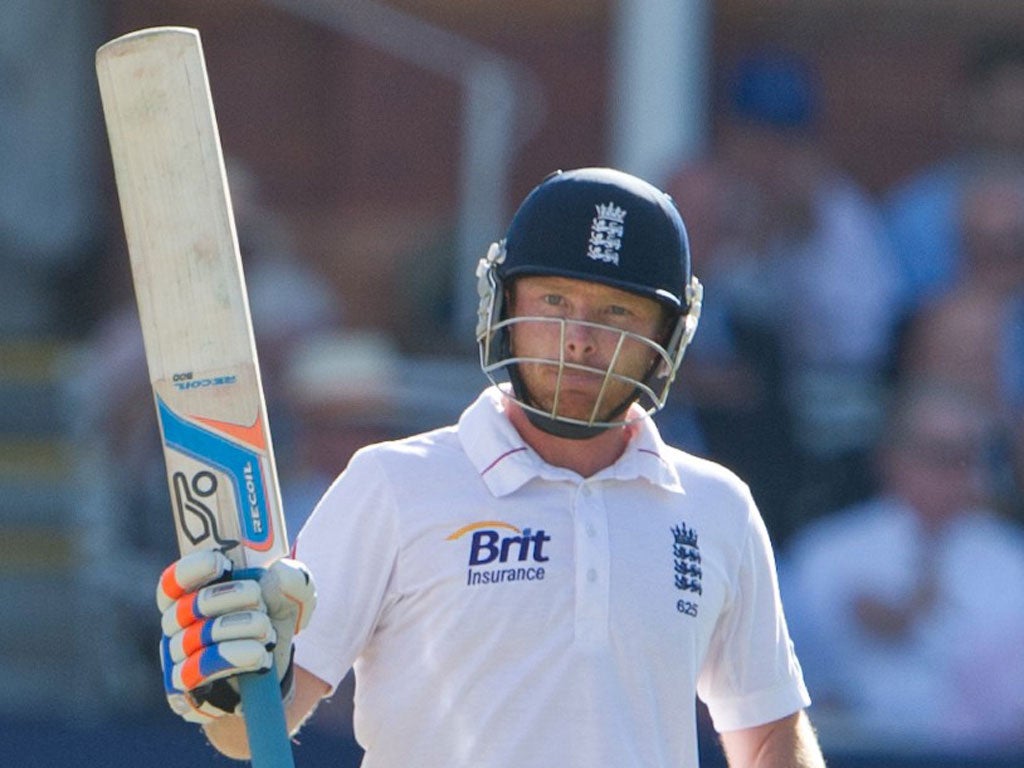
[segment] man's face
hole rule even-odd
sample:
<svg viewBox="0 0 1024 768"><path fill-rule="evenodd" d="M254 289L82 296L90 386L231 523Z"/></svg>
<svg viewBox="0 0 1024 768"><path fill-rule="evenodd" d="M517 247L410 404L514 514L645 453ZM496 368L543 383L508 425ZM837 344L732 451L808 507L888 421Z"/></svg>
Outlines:
<svg viewBox="0 0 1024 768"><path fill-rule="evenodd" d="M633 394L637 381L642 381L657 359L655 348L636 336L663 344L666 313L656 301L603 284L552 276L530 276L517 279L510 293L510 317L529 318L513 323L510 328L512 356L549 362L522 362L518 364L519 372L535 406L555 415L584 421L608 419L614 410Z"/></svg>

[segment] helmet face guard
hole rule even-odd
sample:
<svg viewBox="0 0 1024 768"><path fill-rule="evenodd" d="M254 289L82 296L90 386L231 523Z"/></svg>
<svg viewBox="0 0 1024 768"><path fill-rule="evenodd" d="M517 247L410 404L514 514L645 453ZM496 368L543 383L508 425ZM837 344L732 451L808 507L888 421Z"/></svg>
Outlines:
<svg viewBox="0 0 1024 768"><path fill-rule="evenodd" d="M701 309L703 288L694 276L684 293L688 310L670 317L665 338L661 341L603 324L561 317L507 316L507 287L498 270L506 253L502 242L492 244L487 257L480 261L477 272L480 300L477 331L481 368L491 382L499 386L525 411L530 421L543 430L561 437L584 439L658 411L663 408L687 348L697 328ZM571 325L588 328L594 333L606 335L614 351L605 367L599 368L565 360L566 333ZM582 372L601 378L601 385L588 418L570 417L560 410L561 380L566 371ZM517 327L558 327L558 357L526 357L514 353L511 337ZM556 373L554 396L550 407L542 407L528 390L518 367L522 365L551 366ZM636 377L616 370L624 349L631 344L650 351L652 362L642 376ZM613 384L626 384L631 394L616 401ZM642 410L631 417L624 416L635 401Z"/></svg>

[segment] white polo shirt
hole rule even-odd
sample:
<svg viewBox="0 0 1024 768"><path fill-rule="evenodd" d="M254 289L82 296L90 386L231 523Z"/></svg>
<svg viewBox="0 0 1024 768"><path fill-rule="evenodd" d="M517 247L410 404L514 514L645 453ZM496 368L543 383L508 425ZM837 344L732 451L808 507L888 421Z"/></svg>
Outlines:
<svg viewBox="0 0 1024 768"><path fill-rule="evenodd" d="M364 768L444 767L523 768L697 766L695 690L708 705L719 731L762 724L794 712L810 703L784 622L768 535L746 487L726 469L664 445L651 419L640 421L626 451L614 465L588 479L545 463L526 445L504 414L501 392L491 387L462 415L457 426L360 450L324 497L297 538L296 556L310 567L318 584L318 606L309 626L296 638L296 663L335 687L353 664L356 672L355 734L365 751Z"/></svg>

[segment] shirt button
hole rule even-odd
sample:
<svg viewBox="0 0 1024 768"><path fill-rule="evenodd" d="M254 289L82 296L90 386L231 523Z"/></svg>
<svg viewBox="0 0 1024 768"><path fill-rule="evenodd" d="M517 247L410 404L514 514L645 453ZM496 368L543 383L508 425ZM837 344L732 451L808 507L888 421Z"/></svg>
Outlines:
<svg viewBox="0 0 1024 768"><path fill-rule="evenodd" d="M598 575L596 569L590 568L587 573L587 577L588 581L592 583L597 581Z"/></svg>
<svg viewBox="0 0 1024 768"><path fill-rule="evenodd" d="M581 490L581 492L584 497L589 497L593 494L589 485L584 485Z"/></svg>
<svg viewBox="0 0 1024 768"><path fill-rule="evenodd" d="M589 537L595 537L597 532L595 525L592 523L588 523L586 526L586 532Z"/></svg>

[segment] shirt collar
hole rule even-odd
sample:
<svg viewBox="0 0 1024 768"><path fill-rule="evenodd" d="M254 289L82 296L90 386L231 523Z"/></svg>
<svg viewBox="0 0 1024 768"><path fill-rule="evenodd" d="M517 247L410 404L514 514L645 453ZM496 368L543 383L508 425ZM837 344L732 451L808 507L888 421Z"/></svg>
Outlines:
<svg viewBox="0 0 1024 768"><path fill-rule="evenodd" d="M496 386L484 390L474 403L465 410L458 422L458 435L464 450L485 484L495 497L511 494L533 479L580 483L583 479L573 471L547 464L524 441L505 414L505 397ZM626 450L614 464L595 475L592 480L613 479L623 481L643 479L668 491L680 493L684 492L677 470L667 456L666 446L651 418L645 416L626 427L633 433Z"/></svg>

